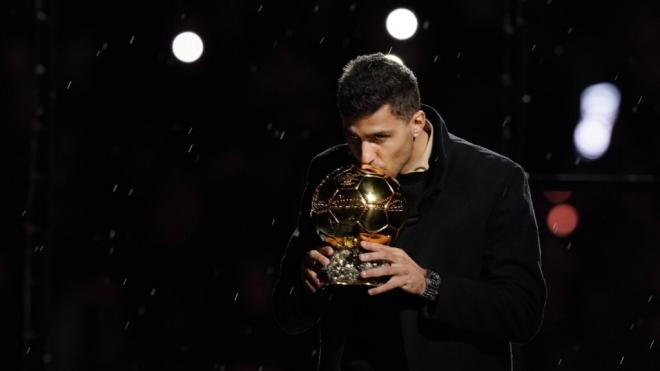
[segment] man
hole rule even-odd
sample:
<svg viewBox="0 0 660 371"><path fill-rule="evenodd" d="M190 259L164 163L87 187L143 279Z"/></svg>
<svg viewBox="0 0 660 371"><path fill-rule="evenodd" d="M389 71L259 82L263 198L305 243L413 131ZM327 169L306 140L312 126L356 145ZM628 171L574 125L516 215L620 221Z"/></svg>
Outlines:
<svg viewBox="0 0 660 371"><path fill-rule="evenodd" d="M274 291L274 308L277 321L286 332L296 334L320 325L321 340L318 369L323 370L512 370L514 344L528 342L537 332L542 321L547 288L541 271L538 232L525 173L519 165L504 157L448 133L444 122L433 108L421 105L417 80L408 68L382 54L358 56L347 64L339 81L337 100L348 144L333 147L316 156L311 162L298 225L291 237L281 265L280 278ZM362 277L384 277L388 280L380 286L368 289L360 287L326 287L320 268L328 264L334 249L324 245L315 233L308 213L312 195L319 182L334 169L355 161L383 168L388 175L396 177L407 200L405 226L391 246L363 242L362 261L385 260L391 265L362 271Z"/></svg>

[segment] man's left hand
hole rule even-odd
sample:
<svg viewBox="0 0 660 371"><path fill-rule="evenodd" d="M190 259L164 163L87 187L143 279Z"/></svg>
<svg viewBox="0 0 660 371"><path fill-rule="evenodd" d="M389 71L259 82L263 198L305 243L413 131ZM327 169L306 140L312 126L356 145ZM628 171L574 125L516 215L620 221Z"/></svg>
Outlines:
<svg viewBox="0 0 660 371"><path fill-rule="evenodd" d="M392 277L384 284L368 291L370 295L376 295L398 288L415 295L421 295L426 288L426 270L418 265L404 250L398 248L371 242L361 241L361 247L369 252L359 254L360 260L364 262L369 261L376 261L380 260L388 262L391 265L374 268L362 271L359 275L363 278L369 278L387 276Z"/></svg>

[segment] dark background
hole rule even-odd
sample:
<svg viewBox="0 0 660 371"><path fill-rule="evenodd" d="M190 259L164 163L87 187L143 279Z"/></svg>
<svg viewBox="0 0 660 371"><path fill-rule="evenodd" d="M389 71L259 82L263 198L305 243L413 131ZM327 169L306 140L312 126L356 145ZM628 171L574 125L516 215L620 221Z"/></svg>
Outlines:
<svg viewBox="0 0 660 371"><path fill-rule="evenodd" d="M316 153L342 140L334 99L336 81L344 64L355 55L380 51L399 55L418 76L423 101L441 111L451 132L511 157L528 170L541 236L544 268L549 289L545 323L536 339L522 348L524 370L660 370L660 241L660 4L656 1L537 0L365 1L39 1L7 0L0 6L0 164L2 171L0 186L0 370L307 370L315 353L313 333L300 337L285 336L274 324L270 310L270 294L286 239L293 229L308 160ZM572 132L579 118L579 95L586 86L599 82L615 83L623 96L609 152L598 161L582 161L573 149ZM577 209L580 223L572 234L558 238L547 227L551 191L569 191L566 202ZM398 42L387 35L384 25L388 12L402 5L416 12L421 27L412 39ZM199 61L187 65L174 59L170 45L176 33L192 29L203 38L206 50Z"/></svg>

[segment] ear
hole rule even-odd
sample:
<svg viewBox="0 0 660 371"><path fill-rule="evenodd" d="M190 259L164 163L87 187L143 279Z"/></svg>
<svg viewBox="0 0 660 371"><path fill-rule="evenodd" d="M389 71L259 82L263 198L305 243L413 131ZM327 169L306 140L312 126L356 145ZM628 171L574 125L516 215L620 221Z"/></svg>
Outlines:
<svg viewBox="0 0 660 371"><path fill-rule="evenodd" d="M413 115L412 120L412 130L413 136L414 138L421 134L426 122L425 112L421 110L419 110Z"/></svg>

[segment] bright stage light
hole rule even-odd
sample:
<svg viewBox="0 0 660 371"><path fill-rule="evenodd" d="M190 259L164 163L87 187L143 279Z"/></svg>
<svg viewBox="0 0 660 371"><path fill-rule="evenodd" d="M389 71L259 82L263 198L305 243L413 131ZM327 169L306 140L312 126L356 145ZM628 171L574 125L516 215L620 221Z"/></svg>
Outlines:
<svg viewBox="0 0 660 371"><path fill-rule="evenodd" d="M594 160L602 157L609 147L613 128L618 113L621 97L619 90L615 85L608 83L599 83L586 88L581 95L581 119L574 131L574 144L576 149L582 157L588 160Z"/></svg>
<svg viewBox="0 0 660 371"><path fill-rule="evenodd" d="M617 117L621 96L617 87L609 83L599 83L586 88L581 95L581 111L582 117L591 119L600 120L612 126Z"/></svg>
<svg viewBox="0 0 660 371"><path fill-rule="evenodd" d="M593 120L582 120L576 127L573 138L575 147L581 156L588 160L594 160L602 157L609 147L611 138L611 128L599 121Z"/></svg>
<svg viewBox="0 0 660 371"><path fill-rule="evenodd" d="M404 40L408 39L414 35L418 26L418 20L413 12L404 8L399 8L391 11L386 20L386 29L393 38L400 40Z"/></svg>
<svg viewBox="0 0 660 371"><path fill-rule="evenodd" d="M201 38L194 32L187 31L179 34L175 37L172 43L172 51L176 58L181 61L187 63L193 62L199 59L203 52L204 46Z"/></svg>

